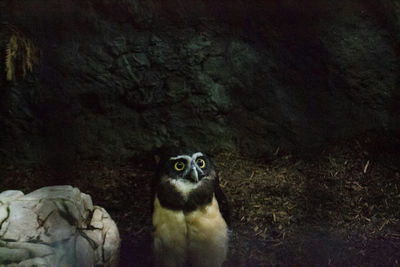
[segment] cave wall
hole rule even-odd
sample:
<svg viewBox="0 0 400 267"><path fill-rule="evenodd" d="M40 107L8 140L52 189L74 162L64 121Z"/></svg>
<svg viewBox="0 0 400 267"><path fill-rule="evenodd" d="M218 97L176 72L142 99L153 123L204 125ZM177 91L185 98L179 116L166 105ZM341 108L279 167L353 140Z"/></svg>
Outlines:
<svg viewBox="0 0 400 267"><path fill-rule="evenodd" d="M7 24L13 25L29 36L41 50L41 62L29 77L10 82L0 77L0 161L37 162L67 162L79 159L123 159L164 146L190 145L205 151L224 149L234 149L255 155L268 155L280 147L288 150L318 146L372 129L400 130L399 99L400 5L394 1L312 1L199 1L144 1L122 0L82 1L66 0L50 1L39 0L21 1L10 0L1 3L8 12L2 14L1 57L4 58L4 45L7 41Z"/></svg>

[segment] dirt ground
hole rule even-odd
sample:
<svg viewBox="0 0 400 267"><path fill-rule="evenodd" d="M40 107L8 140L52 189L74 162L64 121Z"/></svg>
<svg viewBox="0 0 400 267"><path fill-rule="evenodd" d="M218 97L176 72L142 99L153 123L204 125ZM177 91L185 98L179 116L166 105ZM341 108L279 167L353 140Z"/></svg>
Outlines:
<svg viewBox="0 0 400 267"><path fill-rule="evenodd" d="M229 256L225 266L400 266L400 140L396 137L387 138L378 133L373 133L329 146L313 152L290 154L279 151L268 157L254 159L235 153L224 152L212 155L223 189L231 203L233 213ZM152 157L140 161L136 160L114 163L105 163L94 160L76 163L73 169L62 171L56 168L42 167L19 168L12 165L1 167L0 191L16 188L26 193L43 186L58 184L70 184L91 195L95 204L103 206L117 223L122 240L121 255L121 266L149 266L151 262L151 246L150 181L153 174L154 164Z"/></svg>

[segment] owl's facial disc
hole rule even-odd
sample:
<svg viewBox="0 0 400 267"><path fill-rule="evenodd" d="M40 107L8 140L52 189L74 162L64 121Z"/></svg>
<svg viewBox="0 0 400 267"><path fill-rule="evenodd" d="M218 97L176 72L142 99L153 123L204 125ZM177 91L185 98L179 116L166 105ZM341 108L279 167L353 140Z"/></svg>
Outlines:
<svg viewBox="0 0 400 267"><path fill-rule="evenodd" d="M189 181L194 183L198 183L204 175L204 171L202 170L205 166L205 162L201 157L204 155L200 152L196 152L198 153L194 153L192 156L184 155L180 155L176 157L171 157L170 160L175 161L175 171L176 171L180 174L179 176ZM186 167L185 165L186 162Z"/></svg>

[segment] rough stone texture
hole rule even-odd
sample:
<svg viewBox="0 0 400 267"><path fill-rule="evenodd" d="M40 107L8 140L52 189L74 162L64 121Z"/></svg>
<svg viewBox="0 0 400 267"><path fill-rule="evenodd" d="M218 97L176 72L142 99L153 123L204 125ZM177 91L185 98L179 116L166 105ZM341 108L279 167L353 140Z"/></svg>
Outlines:
<svg viewBox="0 0 400 267"><path fill-rule="evenodd" d="M25 196L21 191L5 191L0 194L0 265L5 266L51 266L118 266L120 240L118 230L115 223L104 209L97 206L93 206L91 197L70 186L54 186L41 188Z"/></svg>
<svg viewBox="0 0 400 267"><path fill-rule="evenodd" d="M311 0L301 4L296 1L208 1L204 0L144 1L123 0L103 1L56 1L32 0L19 4L15 1L8 1L2 19L26 31L43 51L41 65L27 81L14 84L0 80L5 85L0 92L0 159L32 162L43 161L62 164L68 169L72 162L80 158L126 158L142 151L150 151L165 145L191 145L205 151L224 148L232 148L259 155L267 154L279 147L289 149L325 144L333 139L347 137L372 129L400 130L399 75L400 8L398 1L386 0L325 1Z"/></svg>

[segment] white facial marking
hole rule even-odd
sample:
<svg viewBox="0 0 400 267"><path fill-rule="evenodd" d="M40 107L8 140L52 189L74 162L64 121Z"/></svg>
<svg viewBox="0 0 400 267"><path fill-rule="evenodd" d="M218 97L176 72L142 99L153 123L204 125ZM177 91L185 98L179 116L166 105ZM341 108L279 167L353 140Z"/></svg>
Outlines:
<svg viewBox="0 0 400 267"><path fill-rule="evenodd" d="M182 159L186 161L187 163L187 165L181 174L181 177L184 177L190 173L188 172L192 172L189 174L194 178L196 183L198 182L198 176L204 174L204 171L197 165L196 160L199 157L203 156L203 153L199 152L197 152L192 155L193 156L185 155L179 155L174 157L170 157L170 160L177 160Z"/></svg>
<svg viewBox="0 0 400 267"><path fill-rule="evenodd" d="M190 156L184 155L179 155L175 157L171 157L170 160L184 159L188 161L189 162L190 162L192 158Z"/></svg>
<svg viewBox="0 0 400 267"><path fill-rule="evenodd" d="M191 158L194 160L198 158L196 157L202 156L204 155L200 152L197 152L193 154Z"/></svg>
<svg viewBox="0 0 400 267"><path fill-rule="evenodd" d="M196 160L199 156L200 157L204 155L200 152L196 152L198 153L194 153L192 156L192 158L193 168L195 168L196 169L198 173L203 174L204 174L203 170L197 165Z"/></svg>
<svg viewBox="0 0 400 267"><path fill-rule="evenodd" d="M193 183L187 180L183 179L172 179L171 182L179 192L183 194L184 197L188 197L186 196L194 189L198 186L198 183Z"/></svg>

